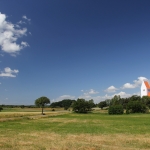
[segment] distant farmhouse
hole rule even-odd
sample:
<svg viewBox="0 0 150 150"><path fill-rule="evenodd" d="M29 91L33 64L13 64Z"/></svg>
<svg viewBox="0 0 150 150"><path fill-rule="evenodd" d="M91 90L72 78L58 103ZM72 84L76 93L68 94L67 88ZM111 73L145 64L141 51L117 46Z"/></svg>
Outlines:
<svg viewBox="0 0 150 150"><path fill-rule="evenodd" d="M150 96L150 85L148 81L143 81L141 87L141 97L146 96Z"/></svg>

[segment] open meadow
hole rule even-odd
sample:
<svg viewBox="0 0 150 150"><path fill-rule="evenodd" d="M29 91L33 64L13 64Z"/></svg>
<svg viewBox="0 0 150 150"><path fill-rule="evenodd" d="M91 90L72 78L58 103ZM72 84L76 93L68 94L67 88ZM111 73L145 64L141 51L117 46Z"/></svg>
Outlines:
<svg viewBox="0 0 150 150"><path fill-rule="evenodd" d="M87 114L76 114L69 111L60 110L52 111L49 109L45 109L46 115L41 115L40 109L34 109L17 109L5 110L2 112L0 112L0 149L3 150L128 150L150 150L150 114L111 115L107 115L107 111L101 111L97 110Z"/></svg>

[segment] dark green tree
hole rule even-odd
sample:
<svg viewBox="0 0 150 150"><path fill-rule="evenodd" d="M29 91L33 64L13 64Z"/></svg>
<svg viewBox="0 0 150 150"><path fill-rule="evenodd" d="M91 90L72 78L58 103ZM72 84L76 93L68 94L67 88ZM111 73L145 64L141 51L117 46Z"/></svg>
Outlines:
<svg viewBox="0 0 150 150"><path fill-rule="evenodd" d="M106 101L101 101L98 105L99 108L104 109L102 108L107 106Z"/></svg>
<svg viewBox="0 0 150 150"><path fill-rule="evenodd" d="M25 106L23 105L19 106L23 109Z"/></svg>
<svg viewBox="0 0 150 150"><path fill-rule="evenodd" d="M58 102L54 102L49 106L52 108L60 107L64 107L65 111L66 110L70 107L71 107L71 105L75 100L68 99L64 99L64 100Z"/></svg>
<svg viewBox="0 0 150 150"><path fill-rule="evenodd" d="M147 109L145 104L144 104L140 101L130 101L127 105L127 107L126 112L129 113L146 113Z"/></svg>
<svg viewBox="0 0 150 150"><path fill-rule="evenodd" d="M110 106L109 107L108 113L111 115L116 114L123 114L123 106L121 105L112 105Z"/></svg>
<svg viewBox="0 0 150 150"><path fill-rule="evenodd" d="M120 103L120 99L121 99L120 95L116 95L111 99L110 104L111 105L119 105Z"/></svg>
<svg viewBox="0 0 150 150"><path fill-rule="evenodd" d="M130 97L129 100L130 101L141 101L141 97L137 95L134 95Z"/></svg>
<svg viewBox="0 0 150 150"><path fill-rule="evenodd" d="M3 110L2 106L1 108L0 106L0 113L1 111L2 110Z"/></svg>
<svg viewBox="0 0 150 150"><path fill-rule="evenodd" d="M35 100L35 105L42 108L42 115L44 115L43 111L44 107L46 104L50 104L50 99L46 97L42 96L44 97L41 97Z"/></svg>
<svg viewBox="0 0 150 150"><path fill-rule="evenodd" d="M92 99L88 101L89 105L90 110L91 109L96 106L93 99Z"/></svg>
<svg viewBox="0 0 150 150"><path fill-rule="evenodd" d="M141 100L143 104L145 104L149 109L150 107L150 97L148 96L143 96Z"/></svg>
<svg viewBox="0 0 150 150"><path fill-rule="evenodd" d="M77 101L73 102L72 107L74 112L81 113L88 113L86 112L91 111L92 105L91 104L91 100L90 102L85 100L85 99L80 98L82 99L78 98Z"/></svg>
<svg viewBox="0 0 150 150"><path fill-rule="evenodd" d="M109 106L111 101L111 99L106 99L105 102L106 100L106 105Z"/></svg>

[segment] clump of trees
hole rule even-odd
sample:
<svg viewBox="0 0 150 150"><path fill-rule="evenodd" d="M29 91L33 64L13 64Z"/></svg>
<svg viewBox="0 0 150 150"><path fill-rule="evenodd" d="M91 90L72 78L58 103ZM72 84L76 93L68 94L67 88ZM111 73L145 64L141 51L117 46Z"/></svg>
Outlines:
<svg viewBox="0 0 150 150"><path fill-rule="evenodd" d="M127 114L132 113L146 113L147 109L146 105L140 101L130 101L127 105L126 112Z"/></svg>
<svg viewBox="0 0 150 150"><path fill-rule="evenodd" d="M41 97L35 100L35 104L37 107L41 107L42 109L42 115L44 115L43 110L45 105L50 104L50 99L46 97L42 96L44 97Z"/></svg>
<svg viewBox="0 0 150 150"><path fill-rule="evenodd" d="M70 107L71 107L72 103L76 101L74 100L68 99L64 99L64 100L57 102L53 102L50 106L51 108L62 107L66 110Z"/></svg>
<svg viewBox="0 0 150 150"><path fill-rule="evenodd" d="M150 97L146 96L144 96L141 98L140 96L134 95L130 97L126 98L122 98L118 95L115 95L112 99L100 102L98 105L101 109L102 108L108 106L109 106L108 113L111 114L123 114L123 113L125 109L127 114L132 113L144 113L148 112L148 110L150 107Z"/></svg>
<svg viewBox="0 0 150 150"><path fill-rule="evenodd" d="M73 111L77 113L86 113L92 110L92 109L95 105L93 100L86 101L85 99L79 98L78 98L76 102L75 100L73 104L72 105Z"/></svg>
<svg viewBox="0 0 150 150"><path fill-rule="evenodd" d="M120 101L121 97L120 99L120 95L116 95L111 99L109 108L108 112L110 115L115 114L123 114L124 111L123 106Z"/></svg>
<svg viewBox="0 0 150 150"><path fill-rule="evenodd" d="M111 107L110 105L108 112L110 115L115 114L123 114L123 106L121 105L112 105Z"/></svg>

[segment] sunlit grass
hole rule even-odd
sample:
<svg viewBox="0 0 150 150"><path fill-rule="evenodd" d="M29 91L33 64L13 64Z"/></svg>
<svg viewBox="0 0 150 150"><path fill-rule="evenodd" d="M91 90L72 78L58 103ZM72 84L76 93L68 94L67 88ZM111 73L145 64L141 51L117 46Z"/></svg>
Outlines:
<svg viewBox="0 0 150 150"><path fill-rule="evenodd" d="M38 117L33 117L28 116L23 118L24 119L10 121L0 122L0 146L2 150L5 149L22 150L27 149L40 149L69 150L74 150L78 149L83 150L100 150L98 149L107 150L122 150L129 149L133 150L142 149L150 149L150 127L149 114L141 114L119 115L109 115L106 113L100 113L96 112L87 114L75 114L77 113L62 114L62 112L57 113L59 112L50 112L46 113L45 118L40 117L42 115L37 115Z"/></svg>

